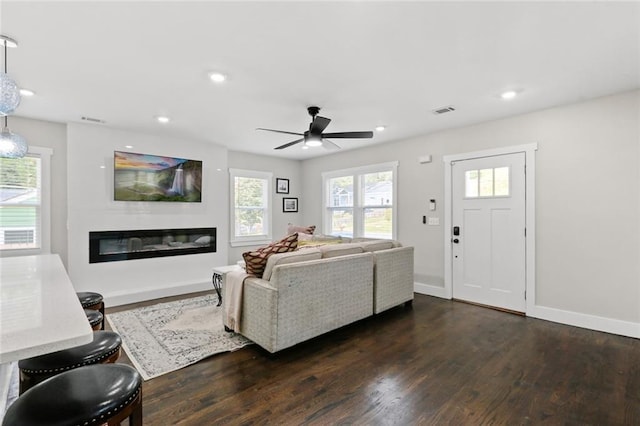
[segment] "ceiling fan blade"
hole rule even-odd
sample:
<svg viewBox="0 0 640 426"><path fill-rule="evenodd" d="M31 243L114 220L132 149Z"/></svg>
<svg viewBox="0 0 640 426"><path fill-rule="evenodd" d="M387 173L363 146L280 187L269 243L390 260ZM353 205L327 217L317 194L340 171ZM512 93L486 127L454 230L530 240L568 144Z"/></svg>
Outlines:
<svg viewBox="0 0 640 426"><path fill-rule="evenodd" d="M303 136L303 133L299 133L286 131L277 130L273 129L261 128L256 128L256 130L268 131L273 132L287 134L302 136Z"/></svg>
<svg viewBox="0 0 640 426"><path fill-rule="evenodd" d="M275 148L274 149L278 150L286 148L296 144L304 141L304 137L300 139L296 140L286 144L279 146Z"/></svg>
<svg viewBox="0 0 640 426"><path fill-rule="evenodd" d="M351 138L355 139L362 138L373 138L373 131L363 131L361 132L346 132L330 133L326 133L322 134L322 138Z"/></svg>
<svg viewBox="0 0 640 426"><path fill-rule="evenodd" d="M340 150L341 148L340 146L327 139L323 139L322 141L323 143L323 147L328 150L331 151Z"/></svg>
<svg viewBox="0 0 640 426"><path fill-rule="evenodd" d="M310 132L311 134L320 135L329 124L331 121L331 119L319 116L316 116L311 124L310 128Z"/></svg>

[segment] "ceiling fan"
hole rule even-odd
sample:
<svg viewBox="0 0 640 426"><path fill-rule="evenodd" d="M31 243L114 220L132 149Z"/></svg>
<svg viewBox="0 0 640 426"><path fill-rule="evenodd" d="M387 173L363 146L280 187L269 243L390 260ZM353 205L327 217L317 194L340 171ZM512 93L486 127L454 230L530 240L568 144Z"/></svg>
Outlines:
<svg viewBox="0 0 640 426"><path fill-rule="evenodd" d="M340 147L326 138L354 139L373 138L373 131L322 133L332 120L317 115L321 109L316 106L311 106L306 109L313 119L308 130L303 133L299 133L265 128L256 128L259 130L301 136L301 138L277 147L273 149L279 150L290 147L303 141L306 146L314 147L315 146L323 146L328 149L340 149Z"/></svg>

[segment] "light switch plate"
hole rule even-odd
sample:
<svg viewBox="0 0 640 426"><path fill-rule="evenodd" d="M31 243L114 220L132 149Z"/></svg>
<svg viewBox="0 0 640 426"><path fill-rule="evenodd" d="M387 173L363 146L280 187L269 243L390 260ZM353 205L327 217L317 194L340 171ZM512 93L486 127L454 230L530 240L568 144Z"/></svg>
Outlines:
<svg viewBox="0 0 640 426"><path fill-rule="evenodd" d="M428 220L428 225L439 225L439 217L429 217Z"/></svg>

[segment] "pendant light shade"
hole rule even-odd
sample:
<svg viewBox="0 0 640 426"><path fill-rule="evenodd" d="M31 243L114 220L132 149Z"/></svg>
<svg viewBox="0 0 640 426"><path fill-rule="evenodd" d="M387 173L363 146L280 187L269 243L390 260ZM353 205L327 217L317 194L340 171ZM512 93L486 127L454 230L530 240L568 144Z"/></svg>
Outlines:
<svg viewBox="0 0 640 426"><path fill-rule="evenodd" d="M21 136L10 131L9 127L4 127L0 133L0 157L9 158L21 158L25 156L28 151L28 146L26 140Z"/></svg>
<svg viewBox="0 0 640 426"><path fill-rule="evenodd" d="M13 48L17 47L17 43L14 39L0 34L0 43L4 49L4 72L0 72L0 116L5 116L13 113L19 105L21 100L20 89L16 82L7 74L7 48L11 47Z"/></svg>
<svg viewBox="0 0 640 426"><path fill-rule="evenodd" d="M0 72L0 116L5 116L13 113L19 105L21 100L20 89L16 82L12 79L4 72Z"/></svg>
<svg viewBox="0 0 640 426"><path fill-rule="evenodd" d="M4 48L4 72L0 72L0 116L4 116L4 126L0 134L0 157L9 158L22 158L28 153L28 146L26 140L21 136L10 131L8 127L8 115L12 114L19 105L21 100L20 89L16 82L7 75L7 47L17 47L16 41L4 35L0 35L0 43Z"/></svg>

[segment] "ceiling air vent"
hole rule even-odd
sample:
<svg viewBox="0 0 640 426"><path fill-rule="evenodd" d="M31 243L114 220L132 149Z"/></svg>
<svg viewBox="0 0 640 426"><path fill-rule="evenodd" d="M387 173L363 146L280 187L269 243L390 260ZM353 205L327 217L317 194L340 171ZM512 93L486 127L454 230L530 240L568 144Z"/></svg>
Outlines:
<svg viewBox="0 0 640 426"><path fill-rule="evenodd" d="M86 121L91 123L100 124L104 124L107 122L105 121L100 119L83 116L83 117L80 118L84 121Z"/></svg>
<svg viewBox="0 0 640 426"><path fill-rule="evenodd" d="M448 106L444 107L438 108L432 111L435 115L445 114L446 113L455 111L455 108L452 106Z"/></svg>

